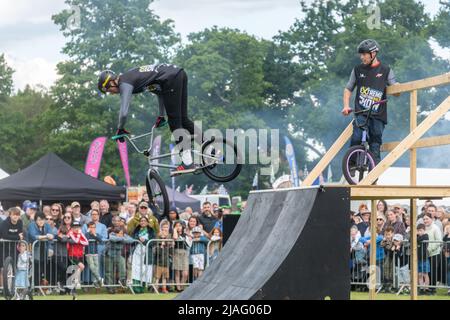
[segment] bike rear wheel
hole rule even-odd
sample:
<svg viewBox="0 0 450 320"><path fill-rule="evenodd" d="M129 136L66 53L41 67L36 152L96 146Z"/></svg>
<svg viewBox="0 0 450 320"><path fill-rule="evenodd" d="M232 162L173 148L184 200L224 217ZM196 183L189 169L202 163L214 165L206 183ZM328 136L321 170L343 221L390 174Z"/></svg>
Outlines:
<svg viewBox="0 0 450 320"><path fill-rule="evenodd" d="M214 139L208 141L203 144L202 149L201 162L202 160L203 171L209 178L217 182L228 182L236 178L239 174L242 168L240 152L235 144L225 139Z"/></svg>
<svg viewBox="0 0 450 320"><path fill-rule="evenodd" d="M3 288L4 296L6 300L10 300L14 297L15 293L15 275L16 271L15 264L13 257L8 257L4 260L3 267Z"/></svg>
<svg viewBox="0 0 450 320"><path fill-rule="evenodd" d="M376 166L373 154L369 150L367 152L363 146L354 146L349 148L343 158L342 163L342 168L343 174L347 182L352 185L355 185L362 181L372 169Z"/></svg>
<svg viewBox="0 0 450 320"><path fill-rule="evenodd" d="M149 200L149 205L154 213L155 214L160 216L168 214L169 210L169 199L166 187L162 179L159 175L155 170L150 170L147 175L146 180L146 187L147 193Z"/></svg>

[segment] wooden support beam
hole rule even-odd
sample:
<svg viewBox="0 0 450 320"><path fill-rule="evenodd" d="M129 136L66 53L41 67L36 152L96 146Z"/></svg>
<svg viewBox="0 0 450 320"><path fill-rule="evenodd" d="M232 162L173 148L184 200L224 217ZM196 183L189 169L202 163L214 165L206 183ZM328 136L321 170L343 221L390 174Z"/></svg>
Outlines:
<svg viewBox="0 0 450 320"><path fill-rule="evenodd" d="M377 248L376 240L377 236L376 223L377 213L376 200L371 200L371 212L370 231L371 235L370 240L370 255L369 278L369 300L376 300L377 277L376 272L377 274L376 255L376 246Z"/></svg>
<svg viewBox="0 0 450 320"><path fill-rule="evenodd" d="M350 123L338 138L336 141L329 149L319 162L309 174L302 183L302 186L311 186L312 184L319 176L325 169L337 154L347 142L350 138L353 132L353 123Z"/></svg>
<svg viewBox="0 0 450 320"><path fill-rule="evenodd" d="M441 135L443 136L439 136L424 138L419 140L410 148L412 149L433 147L445 145L450 145L450 135ZM389 152L395 149L401 142L402 141L395 141L397 142L392 142L386 143L381 146L381 151L384 152Z"/></svg>
<svg viewBox="0 0 450 320"><path fill-rule="evenodd" d="M437 199L450 197L450 186L386 186L370 185L366 186L358 185L351 185L351 200L361 200L384 199Z"/></svg>
<svg viewBox="0 0 450 320"><path fill-rule="evenodd" d="M422 89L443 85L450 84L450 73L440 75L424 79L394 85L387 88L387 94L393 94L412 91Z"/></svg>
<svg viewBox="0 0 450 320"><path fill-rule="evenodd" d="M416 207L417 203L416 199L411 199L410 201L411 221L410 225L413 226L410 232L411 251L410 276L410 284L411 288L410 292L411 300L417 300L418 296L417 287L418 277L417 270L417 241L415 224L416 218ZM410 132L413 132L417 127L417 90L413 90L410 95ZM413 147L410 151L410 186L417 186L417 150Z"/></svg>
<svg viewBox="0 0 450 320"><path fill-rule="evenodd" d="M421 124L406 137L401 143L378 164L360 183L360 185L370 185L384 172L392 165L409 149L443 116L450 110L450 95L446 100L423 120Z"/></svg>

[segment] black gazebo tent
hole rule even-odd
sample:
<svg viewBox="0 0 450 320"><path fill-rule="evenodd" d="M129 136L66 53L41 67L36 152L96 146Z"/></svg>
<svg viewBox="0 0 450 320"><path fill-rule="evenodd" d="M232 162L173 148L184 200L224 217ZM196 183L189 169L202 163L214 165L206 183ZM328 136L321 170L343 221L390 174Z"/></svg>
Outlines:
<svg viewBox="0 0 450 320"><path fill-rule="evenodd" d="M185 209L186 207L190 207L195 211L200 212L200 200L190 197L187 195L183 193L181 193L171 188L166 186L167 191L169 198L170 205L171 207L173 203L175 200L175 206L181 209Z"/></svg>
<svg viewBox="0 0 450 320"><path fill-rule="evenodd" d="M27 199L38 200L54 200L87 201L95 199L104 199L114 201L126 200L126 189L123 187L112 186L85 174L72 167L53 153L49 153L33 164L26 168L10 176L0 180L0 200L23 200Z"/></svg>

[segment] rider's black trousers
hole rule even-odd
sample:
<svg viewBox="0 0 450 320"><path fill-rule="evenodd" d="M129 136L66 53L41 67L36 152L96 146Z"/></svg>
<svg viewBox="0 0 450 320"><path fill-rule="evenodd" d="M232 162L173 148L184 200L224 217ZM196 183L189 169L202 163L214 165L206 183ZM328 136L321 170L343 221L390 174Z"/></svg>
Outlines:
<svg viewBox="0 0 450 320"><path fill-rule="evenodd" d="M185 71L181 70L175 78L171 81L169 89L164 91L161 96L163 101L168 118L168 121L171 132L181 128L186 129L193 137L194 133L194 124L188 117L187 104L188 106L188 78ZM176 141L177 144L180 141Z"/></svg>
<svg viewBox="0 0 450 320"><path fill-rule="evenodd" d="M382 143L382 137L385 126L384 122L378 119L370 118L368 122L368 128L369 134L368 138L369 148L373 155L374 155L376 164L378 164L381 159L380 150ZM363 130L357 126L355 122L353 122L353 134L351 140L351 146L357 145L361 144L362 138L362 134ZM357 119L359 123L364 123L366 119L363 115L359 115Z"/></svg>

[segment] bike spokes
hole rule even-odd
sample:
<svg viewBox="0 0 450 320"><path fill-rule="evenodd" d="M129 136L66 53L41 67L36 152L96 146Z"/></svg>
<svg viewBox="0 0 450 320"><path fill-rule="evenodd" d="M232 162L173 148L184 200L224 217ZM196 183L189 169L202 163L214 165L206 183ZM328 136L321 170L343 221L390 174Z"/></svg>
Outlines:
<svg viewBox="0 0 450 320"><path fill-rule="evenodd" d="M236 177L240 172L241 169L240 156L236 146L232 143L224 139L211 141L204 144L202 152L202 164L205 174L212 179L219 182L225 182L230 181Z"/></svg>

